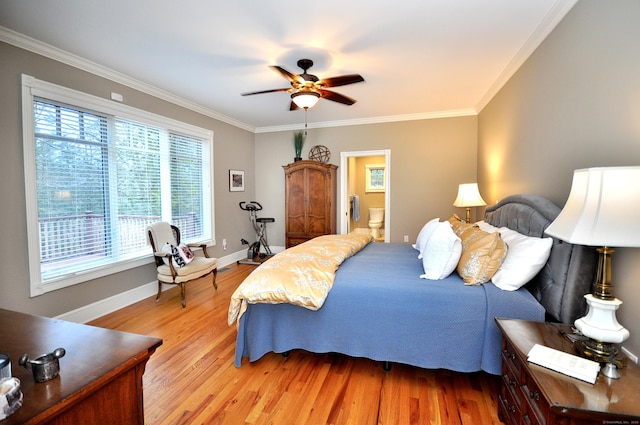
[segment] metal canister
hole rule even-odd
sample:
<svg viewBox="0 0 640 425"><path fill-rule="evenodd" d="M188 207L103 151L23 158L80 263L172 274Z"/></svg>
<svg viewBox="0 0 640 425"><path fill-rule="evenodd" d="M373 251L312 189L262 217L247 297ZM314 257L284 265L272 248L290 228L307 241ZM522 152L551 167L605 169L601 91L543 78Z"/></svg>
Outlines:
<svg viewBox="0 0 640 425"><path fill-rule="evenodd" d="M4 354L0 353L0 379L6 378L10 378L12 377L11 366L10 358L8 354Z"/></svg>

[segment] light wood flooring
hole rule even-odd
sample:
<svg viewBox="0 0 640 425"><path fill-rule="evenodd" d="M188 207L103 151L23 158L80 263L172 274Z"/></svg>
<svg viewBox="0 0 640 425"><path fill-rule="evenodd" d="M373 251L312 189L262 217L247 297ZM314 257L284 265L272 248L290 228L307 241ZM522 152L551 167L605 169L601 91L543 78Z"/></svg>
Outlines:
<svg viewBox="0 0 640 425"><path fill-rule="evenodd" d="M218 290L213 289L210 279L202 279L187 285L187 309L181 309L179 287L164 292L158 304L152 297L95 320L89 324L163 338L163 343L148 362L144 376L144 399L146 424L272 424L276 425L297 424L401 425L406 424L501 424L497 414L497 399L500 377L482 373L464 374L441 370L428 370L397 364L385 372L379 362L335 354L315 354L294 350L288 358L271 352L252 364L245 360L239 369L233 366L236 331L235 326L227 326L227 310L231 294L254 266L246 265L233 265L221 269L218 274Z"/></svg>

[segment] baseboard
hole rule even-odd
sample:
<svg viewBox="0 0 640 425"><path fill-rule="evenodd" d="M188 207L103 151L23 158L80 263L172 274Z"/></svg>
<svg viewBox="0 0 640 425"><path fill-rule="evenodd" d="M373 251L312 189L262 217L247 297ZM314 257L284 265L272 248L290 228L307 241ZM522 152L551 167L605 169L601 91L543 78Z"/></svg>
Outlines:
<svg viewBox="0 0 640 425"><path fill-rule="evenodd" d="M54 317L58 319L69 321L77 323L85 323L124 307L157 294L157 280L143 285L124 292L93 303ZM164 286L169 287L169 285Z"/></svg>
<svg viewBox="0 0 640 425"><path fill-rule="evenodd" d="M62 314L54 318L78 323L86 323L95 319L142 300L157 295L157 281L153 281L124 292ZM239 260L246 258L246 251L242 250L220 258L218 258L218 269L237 262ZM276 247L273 252L279 252L285 248ZM163 285L163 291L172 287L172 285Z"/></svg>
<svg viewBox="0 0 640 425"><path fill-rule="evenodd" d="M621 349L621 350L627 357L630 361L636 364L638 364L638 356L633 353L626 348L627 347L622 346Z"/></svg>

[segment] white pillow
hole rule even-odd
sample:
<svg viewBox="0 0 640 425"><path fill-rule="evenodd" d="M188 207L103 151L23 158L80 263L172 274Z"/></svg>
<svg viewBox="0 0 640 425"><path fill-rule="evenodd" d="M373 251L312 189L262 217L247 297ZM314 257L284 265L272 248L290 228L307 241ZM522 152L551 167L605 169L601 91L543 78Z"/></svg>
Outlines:
<svg viewBox="0 0 640 425"><path fill-rule="evenodd" d="M501 289L509 291L517 290L531 280L545 265L549 257L553 241L550 237L545 238L531 237L521 234L513 230L504 227L499 229L502 238L507 245L507 254L501 266L492 278L492 282Z"/></svg>
<svg viewBox="0 0 640 425"><path fill-rule="evenodd" d="M416 240L416 243L412 245L414 249L418 250L419 252L418 258L420 259L423 258L423 251L425 247L427 242L431 236L436 227L439 222L439 218L435 218L426 223L420 231Z"/></svg>
<svg viewBox="0 0 640 425"><path fill-rule="evenodd" d="M499 231L500 229L482 220L475 223L480 229L481 230L488 233L494 233Z"/></svg>
<svg viewBox="0 0 640 425"><path fill-rule="evenodd" d="M446 221L437 224L423 251L423 264L424 274L420 275L420 278L435 280L443 279L450 275L455 269L461 256L462 250L461 240L454 232L450 223Z"/></svg>
<svg viewBox="0 0 640 425"><path fill-rule="evenodd" d="M168 242L167 242L162 246L161 251L163 253L172 254L172 249L173 245ZM165 257L163 259L165 265L169 265L169 258Z"/></svg>

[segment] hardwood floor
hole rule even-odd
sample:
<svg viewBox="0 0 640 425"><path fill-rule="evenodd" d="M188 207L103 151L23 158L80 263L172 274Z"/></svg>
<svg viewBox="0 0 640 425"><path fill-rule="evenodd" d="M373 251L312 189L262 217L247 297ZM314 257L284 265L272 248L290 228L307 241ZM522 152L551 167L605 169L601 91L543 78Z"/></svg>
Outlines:
<svg viewBox="0 0 640 425"><path fill-rule="evenodd" d="M271 352L255 363L244 362L240 369L233 366L236 331L235 326L227 326L227 310L231 294L255 266L234 264L219 271L217 292L208 278L190 283L187 288L187 308L181 309L179 287L165 291L157 304L152 297L93 321L92 325L158 337L164 341L148 363L144 376L145 419L147 424L354 424L358 425L447 424L502 424L497 416L497 398L500 378L486 373L463 374L444 370L428 370L397 364L385 372L379 362L333 354L314 354L294 350L288 358Z"/></svg>

